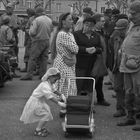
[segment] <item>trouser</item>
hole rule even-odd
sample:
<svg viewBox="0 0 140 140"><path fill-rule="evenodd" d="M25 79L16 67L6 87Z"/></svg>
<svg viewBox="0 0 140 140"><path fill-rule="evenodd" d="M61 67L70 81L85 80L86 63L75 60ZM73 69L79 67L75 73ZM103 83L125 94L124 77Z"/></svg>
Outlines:
<svg viewBox="0 0 140 140"><path fill-rule="evenodd" d="M133 73L124 73L124 82L125 90L126 94L125 99L126 108L128 112L134 112L135 101L140 99L140 70L139 72Z"/></svg>
<svg viewBox="0 0 140 140"><path fill-rule="evenodd" d="M48 52L49 46L49 40L38 40L40 41L36 41L32 42L30 55L28 63L28 67L27 71L29 75L33 75L33 71L35 70L37 61L39 60L40 61L39 66L40 64L39 70L39 74L41 78L46 72L47 68Z"/></svg>
<svg viewBox="0 0 140 140"><path fill-rule="evenodd" d="M25 46L25 50L24 61L26 63L28 63L29 58L30 54L31 46L31 39L28 39Z"/></svg>
<svg viewBox="0 0 140 140"><path fill-rule="evenodd" d="M92 92L93 90L93 81L89 80L76 80L77 88L79 94L81 91L85 91ZM97 83L96 81L95 87L97 95L97 101L100 102L104 101L104 96L102 88L103 86L103 77L99 77L101 78L98 78ZM80 69L76 68L76 77L87 77L86 72L86 70L84 69Z"/></svg>
<svg viewBox="0 0 140 140"><path fill-rule="evenodd" d="M114 87L114 73L113 75L112 70L111 72L109 68L108 71L109 80L112 84L112 87Z"/></svg>
<svg viewBox="0 0 140 140"><path fill-rule="evenodd" d="M119 72L120 71L118 71L114 73L114 90L116 93L116 108L117 110L121 110L124 111L125 109L125 97L124 82L124 74Z"/></svg>

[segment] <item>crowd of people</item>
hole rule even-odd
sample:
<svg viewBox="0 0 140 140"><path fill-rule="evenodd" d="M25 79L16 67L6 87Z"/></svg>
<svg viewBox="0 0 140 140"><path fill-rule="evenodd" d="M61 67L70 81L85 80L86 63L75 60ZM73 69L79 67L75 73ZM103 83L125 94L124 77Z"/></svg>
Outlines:
<svg viewBox="0 0 140 140"><path fill-rule="evenodd" d="M83 8L83 13L81 17L76 17L71 14L73 13L63 13L59 18L59 22L52 21L52 19L46 15L45 11L42 7L38 7L35 9L27 9L28 20L23 30L25 31L25 48L26 48L24 60L25 60L26 66L23 72L27 72L26 76L21 77L21 80L33 80L33 76L36 71L39 75L39 79L45 79L43 78L47 73L44 83L39 86L33 93L24 109L21 119L26 123L30 123L40 121L35 131L35 135L46 136L49 132L43 128L44 122L52 119L52 115L48 106L45 106L43 98L50 99L58 103L61 107L60 112L61 116L66 114L65 103L62 103L55 98L55 93L52 87L54 83L59 93L63 94L67 98L69 95L74 96L83 94L89 94L93 92L92 81L89 80L85 81L71 80L71 86L69 89L69 78L74 77L92 77L97 59L101 59L104 68L102 70L106 69L110 80L107 84L111 84L112 88L116 94L116 112L114 112L113 117L121 117L126 116L126 119L116 125L121 126L136 125L136 118L140 118L139 100L140 94L140 53L140 2L133 2L130 6L128 15L120 13L119 9L106 9L104 14L94 13L90 7ZM105 74L93 76L96 80L95 87L97 95L97 105L110 106L110 103L104 98L103 83ZM7 33L7 39L8 43L16 42L16 36L14 38L10 36L10 32L14 34L14 29L19 29L14 22L12 27L11 25L9 19L9 15L3 17L2 19L3 23L0 29L0 36L4 29ZM51 53L51 63L53 68L47 71L49 52ZM33 99L41 105L38 107L34 106L35 103L31 104ZM140 127L136 127L132 129L140 132ZM17 42L14 46L15 54L17 55L16 49L17 47ZM1 36L0 43L3 41L3 45L5 40ZM29 108L29 103L34 107ZM8 33L7 30L8 26L10 28ZM51 73L48 77L48 71ZM30 112L27 117L27 112ZM36 114L33 114L34 110Z"/></svg>
<svg viewBox="0 0 140 140"><path fill-rule="evenodd" d="M9 51L8 53L13 56L18 57L18 30L20 27L20 23L18 19L17 15L16 15L13 13L14 9L14 5L12 3L8 3L6 6L6 10L5 13L0 16L0 45L1 49L3 47L10 47ZM14 67L12 70L12 77L17 78L21 77L20 76L16 74L16 68L18 67Z"/></svg>

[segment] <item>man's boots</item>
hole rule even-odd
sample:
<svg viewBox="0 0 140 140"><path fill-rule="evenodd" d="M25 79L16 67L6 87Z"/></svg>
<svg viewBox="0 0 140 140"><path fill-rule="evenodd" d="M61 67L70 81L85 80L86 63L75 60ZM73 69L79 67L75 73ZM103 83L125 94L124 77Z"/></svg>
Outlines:
<svg viewBox="0 0 140 140"><path fill-rule="evenodd" d="M134 111L128 111L128 114L125 120L117 124L117 126L124 126L135 125L136 123L136 121L134 117Z"/></svg>

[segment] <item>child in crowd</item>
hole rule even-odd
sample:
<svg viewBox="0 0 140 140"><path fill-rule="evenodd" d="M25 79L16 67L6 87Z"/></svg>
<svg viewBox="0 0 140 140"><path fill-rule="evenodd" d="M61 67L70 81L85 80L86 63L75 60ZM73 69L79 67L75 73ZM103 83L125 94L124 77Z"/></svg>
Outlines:
<svg viewBox="0 0 140 140"><path fill-rule="evenodd" d="M22 114L20 118L20 120L24 122L26 124L31 123L38 122L38 124L34 133L36 136L40 136L45 137L49 134L48 130L45 128L46 122L52 120L53 118L52 113L51 113L49 105L47 104L47 100L50 100L58 104L60 107L65 108L66 106L67 105L63 102L60 102L61 99L65 100L64 96L55 90L55 85L56 81L60 79L60 73L57 68L52 68L54 67L50 68L49 68L46 73L42 78L42 81L38 86L33 92L31 96L27 102L25 106Z"/></svg>

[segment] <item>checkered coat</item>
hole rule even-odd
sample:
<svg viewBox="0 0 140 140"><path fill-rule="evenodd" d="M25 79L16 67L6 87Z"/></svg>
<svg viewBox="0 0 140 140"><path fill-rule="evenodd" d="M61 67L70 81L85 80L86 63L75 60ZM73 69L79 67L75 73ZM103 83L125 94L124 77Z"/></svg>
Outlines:
<svg viewBox="0 0 140 140"><path fill-rule="evenodd" d="M72 54L76 55L77 54L79 49L75 41L73 34L69 32L67 33L63 31L60 31L57 36L56 41L56 50L57 54L55 60L54 58L54 62L53 67L58 68L61 74L61 78L59 82L59 92L63 93L65 96L72 95L76 95L77 93L76 82L75 80L71 80L71 86L69 91L68 89L68 78L73 77L75 77L75 65L71 66L73 67L68 66L64 63L63 56L67 56L68 57Z"/></svg>

